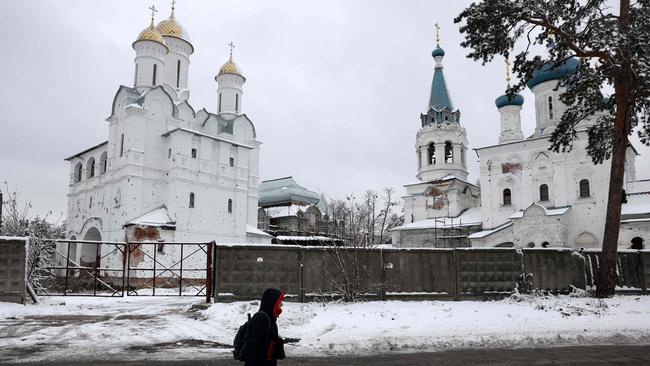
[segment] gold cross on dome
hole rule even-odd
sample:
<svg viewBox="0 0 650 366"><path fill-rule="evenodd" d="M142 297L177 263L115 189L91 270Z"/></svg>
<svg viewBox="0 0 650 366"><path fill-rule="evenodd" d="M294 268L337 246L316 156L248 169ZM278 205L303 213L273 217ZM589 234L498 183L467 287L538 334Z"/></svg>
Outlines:
<svg viewBox="0 0 650 366"><path fill-rule="evenodd" d="M506 56L505 60L506 72L506 80L508 84L509 87L510 85L510 79L511 81L510 74L510 63L508 58Z"/></svg>
<svg viewBox="0 0 650 366"><path fill-rule="evenodd" d="M228 45L230 48L230 54L232 57L233 48L234 50L235 46L233 42L231 41L232 42L228 43Z"/></svg>
<svg viewBox="0 0 650 366"><path fill-rule="evenodd" d="M436 43L439 43L439 33L440 27L438 23L437 22L434 24L436 31Z"/></svg>
<svg viewBox="0 0 650 366"><path fill-rule="evenodd" d="M153 22L155 15L156 11L157 12L159 11L155 8L155 4L152 4L152 6L148 8L152 11L152 13L151 18L152 16L152 22Z"/></svg>

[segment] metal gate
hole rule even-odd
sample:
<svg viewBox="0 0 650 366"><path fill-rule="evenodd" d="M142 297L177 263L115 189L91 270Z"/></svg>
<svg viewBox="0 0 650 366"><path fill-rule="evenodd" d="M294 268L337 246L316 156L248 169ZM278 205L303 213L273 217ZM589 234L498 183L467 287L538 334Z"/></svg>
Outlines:
<svg viewBox="0 0 650 366"><path fill-rule="evenodd" d="M131 296L204 296L209 300L212 294L212 255L214 242L194 242L190 243L170 242L114 242L79 240L54 240L54 258L45 266L39 268L43 281L39 295L48 296L94 296L98 297Z"/></svg>

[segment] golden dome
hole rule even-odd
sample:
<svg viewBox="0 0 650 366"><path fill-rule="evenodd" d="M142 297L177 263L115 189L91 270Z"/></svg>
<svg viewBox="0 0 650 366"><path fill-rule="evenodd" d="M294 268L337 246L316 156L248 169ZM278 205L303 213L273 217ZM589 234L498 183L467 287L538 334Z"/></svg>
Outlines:
<svg viewBox="0 0 650 366"><path fill-rule="evenodd" d="M176 20L173 15L170 18L162 21L158 24L156 28L162 36L166 36L175 37L186 41L190 44L190 39L187 32L180 23Z"/></svg>
<svg viewBox="0 0 650 366"><path fill-rule="evenodd" d="M241 70L239 68L234 62L232 58L232 54L231 54L228 61L220 68L218 75L227 74L235 74L243 77Z"/></svg>
<svg viewBox="0 0 650 366"><path fill-rule="evenodd" d="M164 45L164 40L162 36L158 30L152 24L141 32L138 37L136 41L151 41L160 43Z"/></svg>

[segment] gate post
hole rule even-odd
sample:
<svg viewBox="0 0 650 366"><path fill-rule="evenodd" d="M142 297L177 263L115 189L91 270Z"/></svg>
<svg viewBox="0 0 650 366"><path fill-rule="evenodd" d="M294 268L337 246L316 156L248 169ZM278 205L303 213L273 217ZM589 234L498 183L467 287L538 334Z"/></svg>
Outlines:
<svg viewBox="0 0 650 366"><path fill-rule="evenodd" d="M213 271L212 266L212 256L213 246L215 243L214 241L207 243L206 274L206 281L205 285L206 291L206 303L212 303L212 275Z"/></svg>
<svg viewBox="0 0 650 366"><path fill-rule="evenodd" d="M219 280L219 273L220 269L219 262L219 251L218 246L215 242L213 253L213 267L212 265L213 273L212 280L214 284L213 287L213 298L215 303L218 302Z"/></svg>

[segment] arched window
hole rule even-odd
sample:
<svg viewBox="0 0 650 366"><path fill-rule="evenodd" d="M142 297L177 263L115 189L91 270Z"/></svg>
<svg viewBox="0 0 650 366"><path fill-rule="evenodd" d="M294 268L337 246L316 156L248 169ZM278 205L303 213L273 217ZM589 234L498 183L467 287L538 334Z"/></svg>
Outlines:
<svg viewBox="0 0 650 366"><path fill-rule="evenodd" d="M95 162L94 158L90 158L88 161L87 166L87 178L91 178L94 177L95 173Z"/></svg>
<svg viewBox="0 0 650 366"><path fill-rule="evenodd" d="M195 206L195 197L194 193L190 193L189 198L189 208L194 208Z"/></svg>
<svg viewBox="0 0 650 366"><path fill-rule="evenodd" d="M219 93L218 98L218 113L222 112L221 111L222 99L222 95L223 94Z"/></svg>
<svg viewBox="0 0 650 366"><path fill-rule="evenodd" d="M180 86L180 78L181 66L181 62L179 59L177 62L177 68L176 83L176 87L179 88Z"/></svg>
<svg viewBox="0 0 650 366"><path fill-rule="evenodd" d="M549 199L549 192L548 185L544 184L543 184L539 187L540 201L548 201Z"/></svg>
<svg viewBox="0 0 650 366"><path fill-rule="evenodd" d="M511 205L511 190L509 189L504 189L503 192L503 205Z"/></svg>
<svg viewBox="0 0 650 366"><path fill-rule="evenodd" d="M645 249L644 248L643 242L644 242L643 238L639 237L636 237L631 240L632 246L629 248L639 250Z"/></svg>
<svg viewBox="0 0 650 366"><path fill-rule="evenodd" d="M81 163L77 163L75 166L74 171L74 183L77 183L81 181L82 177L82 165Z"/></svg>
<svg viewBox="0 0 650 366"><path fill-rule="evenodd" d="M236 96L235 105L235 112L238 113L239 111L239 96L238 94L234 95Z"/></svg>
<svg viewBox="0 0 650 366"><path fill-rule="evenodd" d="M232 199L228 199L228 213L232 213L233 211L233 204Z"/></svg>
<svg viewBox="0 0 650 366"><path fill-rule="evenodd" d="M124 134L121 134L120 143L120 157L122 157L124 152Z"/></svg>
<svg viewBox="0 0 650 366"><path fill-rule="evenodd" d="M460 149L461 155L461 164L465 165L466 163L466 156L465 147L463 146L461 146L461 151Z"/></svg>
<svg viewBox="0 0 650 366"><path fill-rule="evenodd" d="M107 169L107 153L105 150L100 156L100 174L102 174L106 173Z"/></svg>
<svg viewBox="0 0 650 366"><path fill-rule="evenodd" d="M134 85L135 86L137 86L138 70L138 66L139 66L136 62L135 68Z"/></svg>
<svg viewBox="0 0 650 366"><path fill-rule="evenodd" d="M446 141L448 142L445 142L445 163L449 164L452 163L453 163L453 147L451 142L450 141Z"/></svg>
<svg viewBox="0 0 650 366"><path fill-rule="evenodd" d="M435 147L434 143L430 143L428 146L428 155L427 153L428 159L427 158L428 165L432 165L436 163L435 151Z"/></svg>
<svg viewBox="0 0 650 366"><path fill-rule="evenodd" d="M590 190L589 181L586 179L584 179L579 182L580 198L590 197Z"/></svg>
<svg viewBox="0 0 650 366"><path fill-rule="evenodd" d="M93 199L91 196L89 199L89 209L92 209Z"/></svg>
<svg viewBox="0 0 650 366"><path fill-rule="evenodd" d="M552 96L549 96L548 99L549 117L549 119L553 120L553 101Z"/></svg>
<svg viewBox="0 0 650 366"><path fill-rule="evenodd" d="M153 68L152 85L155 86L156 86L157 68L157 64L155 64L154 63Z"/></svg>

